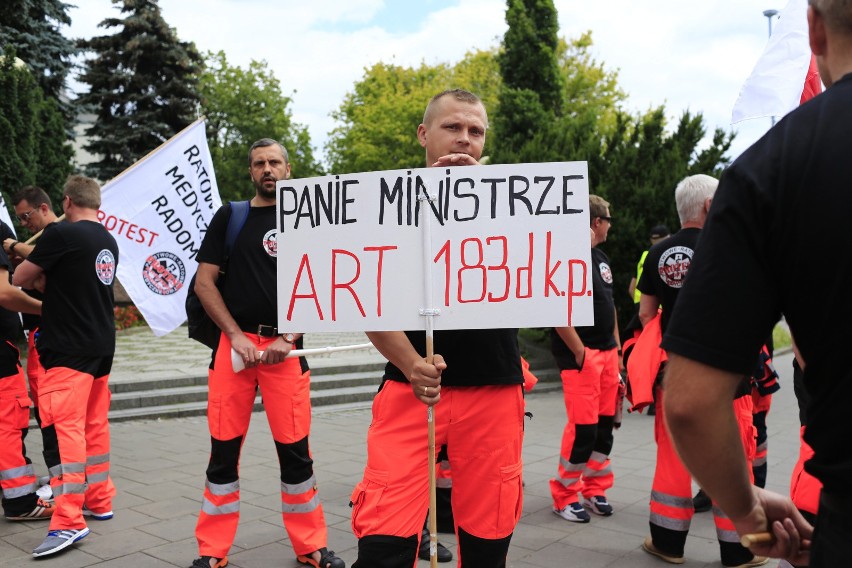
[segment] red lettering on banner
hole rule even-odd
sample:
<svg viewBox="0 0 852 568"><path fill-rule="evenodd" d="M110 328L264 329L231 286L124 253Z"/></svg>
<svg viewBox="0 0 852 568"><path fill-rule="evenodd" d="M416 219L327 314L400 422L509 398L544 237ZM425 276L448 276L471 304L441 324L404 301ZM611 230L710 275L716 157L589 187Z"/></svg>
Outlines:
<svg viewBox="0 0 852 568"><path fill-rule="evenodd" d="M362 317L367 317L360 300L352 285L358 280L361 271L359 258L353 253L342 249L332 249L331 286L331 303L332 321L336 321L337 289L343 289L348 290L355 302ZM347 282L341 283L337 283L337 269L338 265L337 256L342 255L351 257L355 262L355 276Z"/></svg>
<svg viewBox="0 0 852 568"><path fill-rule="evenodd" d="M545 282L544 297L550 297L550 293L551 287L556 296L563 296L566 294L560 291L553 281L553 277L561 265L561 261L557 261L551 270L551 252L552 234L549 230L546 234L545 276Z"/></svg>
<svg viewBox="0 0 852 568"><path fill-rule="evenodd" d="M534 233L530 232L528 235L528 261L526 265L517 269L516 297L520 299L532 298L532 273L534 254ZM521 283L523 282L522 273L526 273L526 278L527 290L525 294L521 294Z"/></svg>
<svg viewBox="0 0 852 568"><path fill-rule="evenodd" d="M99 221L108 231L124 237L131 241L143 244L147 243L147 247L152 247L154 241L159 234L149 229L140 226L125 219L120 218L113 215L107 215L103 210L98 210L97 217Z"/></svg>
<svg viewBox="0 0 852 568"><path fill-rule="evenodd" d="M462 267L458 271L458 280L457 301L460 303L476 303L480 302L485 298L487 286L487 273L483 262L484 256L482 242L477 238L467 238L462 241L460 246ZM476 271L480 271L481 277L479 284L481 291L480 295L474 299L467 300L463 299L463 291L464 273L467 271ZM467 251L470 249L466 246L472 242L475 246L475 254L477 259L475 264L469 264ZM474 281L476 281L474 274Z"/></svg>
<svg viewBox="0 0 852 568"><path fill-rule="evenodd" d="M568 271L569 275L568 282L568 302L567 304L568 326L572 326L573 298L587 295L586 283L587 273L587 267L584 261L577 259L572 259L568 261ZM579 265L582 269L582 289L578 291L574 290L574 265ZM589 296L592 291L588 291Z"/></svg>
<svg viewBox="0 0 852 568"><path fill-rule="evenodd" d="M292 316L295 303L297 299L305 299L312 298L314 302L320 321L324 319L321 307L318 298L315 287L309 260L307 254L303 254L297 272L291 295L287 316L287 320L292 320ZM297 294L297 293L304 269L307 273L307 277L309 282L311 294Z"/></svg>
<svg viewBox="0 0 852 568"><path fill-rule="evenodd" d="M502 302L508 299L511 285L511 273L507 266L508 252L508 242L505 236L486 237L486 245L491 245L493 241L502 243L502 258L500 264L487 266L489 271L499 271L504 274L505 284L503 294L497 298L489 291L488 298L488 302Z"/></svg>
<svg viewBox="0 0 852 568"><path fill-rule="evenodd" d="M398 246L379 246L375 247L364 247L365 252L378 252L376 284L377 296L377 317L381 317L382 313L382 284L383 270L384 252L390 250L396 250Z"/></svg>

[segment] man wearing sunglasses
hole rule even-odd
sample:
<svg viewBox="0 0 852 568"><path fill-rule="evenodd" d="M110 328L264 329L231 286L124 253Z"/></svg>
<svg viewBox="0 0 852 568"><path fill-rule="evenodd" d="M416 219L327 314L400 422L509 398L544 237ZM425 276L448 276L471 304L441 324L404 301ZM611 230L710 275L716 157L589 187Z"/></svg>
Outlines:
<svg viewBox="0 0 852 568"><path fill-rule="evenodd" d="M11 197L16 216L24 228L34 235L45 229L49 225L58 221L48 195L44 189L36 186L26 186ZM38 406L39 379L45 374L35 343L41 321L40 315L21 312L21 316L28 343L26 373L35 419L41 428L41 421ZM3 242L3 248L14 265L28 258L35 246L19 242L12 238L6 238ZM38 300L44 296L37 290L23 290L30 296Z"/></svg>
<svg viewBox="0 0 852 568"><path fill-rule="evenodd" d="M53 210L49 196L42 188L35 186L26 186L13 196L12 201L16 216L23 227L33 234L40 232L48 225L57 221L58 219ZM3 248L10 257L15 256L25 260L32 251L35 245L30 245L19 242L12 238L8 238L3 241Z"/></svg>

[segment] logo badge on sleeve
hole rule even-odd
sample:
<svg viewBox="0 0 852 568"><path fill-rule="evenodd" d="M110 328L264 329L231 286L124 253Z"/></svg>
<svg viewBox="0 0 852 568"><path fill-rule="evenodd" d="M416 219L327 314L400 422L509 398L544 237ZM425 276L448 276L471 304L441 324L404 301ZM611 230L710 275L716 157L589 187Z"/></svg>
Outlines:
<svg viewBox="0 0 852 568"><path fill-rule="evenodd" d="M96 264L95 268L97 276L102 283L108 286L112 284L115 276L116 268L116 262L115 257L111 251L107 249L103 249L98 254L96 258Z"/></svg>
<svg viewBox="0 0 852 568"><path fill-rule="evenodd" d="M277 258L277 239L276 230L272 229L265 234L263 238L263 247L267 254L273 258Z"/></svg>
<svg viewBox="0 0 852 568"><path fill-rule="evenodd" d="M666 250L661 256L658 265L658 273L665 284L670 287L678 289L682 287L691 263L691 260L694 253L691 248L683 246L676 246Z"/></svg>
<svg viewBox="0 0 852 568"><path fill-rule="evenodd" d="M613 284L613 279L612 272L610 266L605 262L601 262L599 265L600 274L604 282L608 284Z"/></svg>

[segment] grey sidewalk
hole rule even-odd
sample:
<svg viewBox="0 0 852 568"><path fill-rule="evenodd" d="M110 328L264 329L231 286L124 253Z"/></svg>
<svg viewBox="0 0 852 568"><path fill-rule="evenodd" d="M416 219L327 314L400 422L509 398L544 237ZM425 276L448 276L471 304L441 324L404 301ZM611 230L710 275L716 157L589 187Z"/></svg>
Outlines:
<svg viewBox="0 0 852 568"><path fill-rule="evenodd" d="M64 567L188 567L197 552L193 531L200 503L209 448L209 436L204 417L167 420L124 422L112 425L112 473L118 490L114 520L88 523L93 533L66 553L41 561ZM534 416L527 426L524 453L526 490L523 516L512 540L509 565L514 568L577 567L644 568L666 565L639 549L648 531L648 500L654 466L653 418L644 415L626 414L623 428L617 432L612 461L617 481L608 496L617 513L608 518L594 517L589 524L571 524L552 514L547 480L555 474L565 413L561 393L530 394L527 408ZM299 567L281 524L277 458L264 414L255 414L243 452L241 468L242 521L230 557L233 568ZM365 438L370 419L369 406L344 409L315 408L311 440L317 478L329 528L329 546L350 565L355 560L356 542L349 525L349 495L361 475L365 460ZM775 398L769 418L769 487L782 493L788 490L789 476L798 454L798 421L791 376L791 357L787 355L775 359L784 386ZM117 360L115 380L128 380L124 373L155 372L203 372L208 359L186 342L173 353L137 338L149 363L131 372ZM0 521L0 567L32 566L31 550L40 543L48 527L44 522L13 523ZM720 566L712 516L704 513L696 515L686 549L687 567ZM27 439L38 473L45 474L39 433L33 430ZM442 534L440 540L454 551L454 536ZM201 368L194 371L173 361L190 361Z"/></svg>

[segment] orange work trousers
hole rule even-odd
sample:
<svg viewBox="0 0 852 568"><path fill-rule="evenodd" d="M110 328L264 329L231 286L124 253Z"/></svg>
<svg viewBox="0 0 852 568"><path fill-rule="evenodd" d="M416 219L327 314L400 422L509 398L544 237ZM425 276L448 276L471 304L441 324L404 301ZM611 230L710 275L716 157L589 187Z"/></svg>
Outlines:
<svg viewBox="0 0 852 568"><path fill-rule="evenodd" d="M39 405L43 429L54 428L58 445L59 463L47 463L56 507L50 523L50 530L84 528L86 524L81 512L84 504L93 512L104 513L112 510L112 500L115 495L115 488L109 475L110 455L110 440L108 414L111 397L108 387L108 374L100 377L65 367L53 367L46 371L39 384Z"/></svg>
<svg viewBox="0 0 852 568"><path fill-rule="evenodd" d="M26 376L29 384L30 397L37 406L38 400L38 389L41 378L45 375L45 370L41 363L39 354L35 342L35 337L38 331L38 328L28 331L27 338L28 347L27 356Z"/></svg>
<svg viewBox="0 0 852 568"><path fill-rule="evenodd" d="M558 471L558 477L549 481L555 509L561 509L571 503L578 501L578 493L582 493L587 499L593 496L605 496L607 490L613 486L614 478L609 457L613 442L613 424L619 381L617 349L601 350L586 348L584 364L582 370L561 370L564 400L567 412L567 422L563 432Z"/></svg>
<svg viewBox="0 0 852 568"><path fill-rule="evenodd" d="M238 465L241 447L247 433L258 387L261 393L270 428L279 453L282 471L281 496L283 523L296 555L307 555L327 545L327 530L312 468L307 440L311 424L310 372L302 373L299 359L294 357L275 365L263 364L234 373L232 365L230 340L222 333L209 376L208 411L208 425L213 442L201 510L196 527L199 555L221 558L227 555L233 542L239 522L240 496ZM283 482L284 474L289 464L284 461L288 456L299 462L306 473L298 482ZM263 351L276 339L245 333L255 344L258 351ZM221 477L211 478L211 468L222 463L229 465L215 469Z"/></svg>
<svg viewBox="0 0 852 568"><path fill-rule="evenodd" d="M655 439L657 444L657 459L650 503L650 522L654 545L670 554L683 555L684 546L694 512L692 497L691 476L681 461L669 436L666 426L663 400L664 390L658 386L656 391ZM750 395L746 395L733 400L733 408L740 431L744 454L750 466L755 454L755 431L752 421L753 402ZM730 519L714 503L713 512L718 542L736 549L733 554L742 548L739 544L739 537Z"/></svg>
<svg viewBox="0 0 852 568"><path fill-rule="evenodd" d="M27 393L26 381L21 366L16 374L0 378L0 486L2 490L3 500L17 499L34 493L37 488L37 482L31 462L25 458L24 438L28 429L31 401Z"/></svg>
<svg viewBox="0 0 852 568"><path fill-rule="evenodd" d="M521 384L477 387L442 387L440 402L433 407L436 447L446 444L452 471L452 509L457 529L479 539L495 540L510 537L520 517L522 508L522 459L524 402ZM387 380L374 399L367 443L367 463L362 481L356 486L351 496L353 532L358 539L377 535L407 538L420 535L429 504L429 474L428 445L427 407L415 397L410 384ZM460 566L464 556L464 548L459 545ZM362 558L361 565L375 565Z"/></svg>

